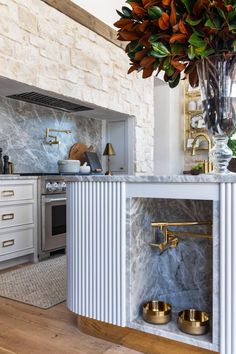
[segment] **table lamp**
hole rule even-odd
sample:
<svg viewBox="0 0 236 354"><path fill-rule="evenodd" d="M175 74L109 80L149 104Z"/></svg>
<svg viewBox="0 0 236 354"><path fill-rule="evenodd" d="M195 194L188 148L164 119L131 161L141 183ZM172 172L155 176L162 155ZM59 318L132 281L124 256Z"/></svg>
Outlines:
<svg viewBox="0 0 236 354"><path fill-rule="evenodd" d="M104 174L107 175L111 176L112 174L112 172L110 170L110 156L112 156L116 155L116 154L113 147L111 143L107 143L103 153L104 156L107 156L107 165L108 169L106 173Z"/></svg>

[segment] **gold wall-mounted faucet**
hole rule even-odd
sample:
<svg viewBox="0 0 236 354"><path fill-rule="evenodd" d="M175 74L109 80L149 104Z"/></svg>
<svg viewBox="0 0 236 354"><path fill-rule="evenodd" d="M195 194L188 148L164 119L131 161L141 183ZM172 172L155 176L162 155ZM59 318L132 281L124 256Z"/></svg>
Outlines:
<svg viewBox="0 0 236 354"><path fill-rule="evenodd" d="M207 141L208 145L208 150L207 148L208 154L208 160L204 160L204 173L208 173L212 172L212 163L211 163L209 155L210 155L210 151L212 148L212 142L208 135L204 133L200 133L196 135L192 143L192 155L193 157L196 153L196 145L197 141L201 138L203 138Z"/></svg>
<svg viewBox="0 0 236 354"><path fill-rule="evenodd" d="M199 238L212 239L212 235L210 234L199 233L191 232L187 232L173 231L168 229L168 227L175 226L175 227L180 226L185 226L208 225L212 225L212 221L183 221L179 222L154 222L151 224L153 231L153 237L152 242L148 244L152 247L158 248L162 252L168 249L169 248L176 248L179 242L179 238L177 237L195 237ZM157 240L157 231L159 231L163 236L163 241L161 242Z"/></svg>
<svg viewBox="0 0 236 354"><path fill-rule="evenodd" d="M70 130L62 130L56 129L46 128L46 143L50 145L58 144L56 145L60 144L60 142L58 138L59 137L55 135L51 135L48 133L53 132L64 133L69 134L73 132ZM49 141L48 138L51 138Z"/></svg>

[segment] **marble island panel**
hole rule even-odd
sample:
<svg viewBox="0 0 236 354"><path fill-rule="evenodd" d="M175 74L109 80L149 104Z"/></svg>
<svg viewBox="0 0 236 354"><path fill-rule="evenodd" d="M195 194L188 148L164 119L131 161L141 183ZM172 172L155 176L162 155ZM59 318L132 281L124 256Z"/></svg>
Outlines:
<svg viewBox="0 0 236 354"><path fill-rule="evenodd" d="M69 182L115 182L138 183L196 183L236 183L236 173L230 173L226 175L208 174L201 174L196 176L184 175L172 175L170 176L166 175L160 176L156 175L148 176L124 175L116 175L110 176L102 175L66 176L65 179Z"/></svg>

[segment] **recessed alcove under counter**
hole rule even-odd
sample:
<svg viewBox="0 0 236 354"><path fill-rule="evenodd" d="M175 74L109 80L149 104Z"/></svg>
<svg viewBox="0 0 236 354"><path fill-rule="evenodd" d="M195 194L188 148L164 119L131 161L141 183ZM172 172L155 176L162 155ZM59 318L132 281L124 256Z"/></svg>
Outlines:
<svg viewBox="0 0 236 354"><path fill-rule="evenodd" d="M122 343L139 350L133 335L143 339L142 343L144 352L149 339L144 335L152 335L151 340L157 344L161 341L163 346L160 353L175 352L176 345L180 353L209 353L232 354L236 345L234 331L236 325L232 310L236 305L236 283L235 279L236 267L233 255L236 250L236 211L235 207L236 193L236 176L198 175L200 176L92 176L67 178L68 212L68 308L78 315L79 328L87 333ZM152 224L160 221L213 222L205 225L171 227L171 230L180 232L178 246L161 249L149 245L153 243ZM190 335L180 331L176 322L178 311L192 308L206 312L210 315L210 331L204 335ZM161 300L172 304L172 319L168 324L158 325L145 322L142 316L142 307L144 303L152 300ZM213 237L193 237L192 232ZM148 347L147 353L156 352ZM122 332L126 339L121 342ZM109 337L109 330L114 331ZM127 341L130 336L133 340Z"/></svg>
<svg viewBox="0 0 236 354"><path fill-rule="evenodd" d="M218 314L219 310L218 301L218 283L214 283L213 274L213 246L216 257L218 252L218 236L216 232L212 233L212 225L186 226L172 227L172 230L183 231L183 236L178 237L179 242L176 248L167 247L163 250L151 246L153 234L151 225L152 221L172 222L185 221L185 222L213 220L213 208L217 214L219 204L210 200L192 200L148 198L128 198L127 203L127 231L129 235L127 239L127 286L129 297L129 303L127 303L127 310L128 326L139 330L191 344L207 349L218 350ZM178 329L177 322L178 312L187 309L196 309L210 314L210 331L206 335L196 336L185 334ZM148 323L143 320L142 311L143 304L154 299L166 302L172 305L172 319L169 323L162 325ZM188 232L198 234L194 237L188 236ZM213 235L212 239L205 237L204 234ZM213 294L217 295L214 299Z"/></svg>

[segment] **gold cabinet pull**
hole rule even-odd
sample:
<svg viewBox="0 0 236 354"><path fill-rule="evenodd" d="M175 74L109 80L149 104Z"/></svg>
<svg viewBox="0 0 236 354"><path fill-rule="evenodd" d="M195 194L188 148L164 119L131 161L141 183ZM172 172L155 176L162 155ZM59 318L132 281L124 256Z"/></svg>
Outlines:
<svg viewBox="0 0 236 354"><path fill-rule="evenodd" d="M14 190L3 190L2 192L2 196L5 197L14 196L15 194L14 195Z"/></svg>
<svg viewBox="0 0 236 354"><path fill-rule="evenodd" d="M15 240L13 239L9 240L7 240L2 242L2 247L6 247L13 246L15 242Z"/></svg>
<svg viewBox="0 0 236 354"><path fill-rule="evenodd" d="M3 221L8 220L13 220L14 218L14 213L11 213L7 214L2 214L2 219Z"/></svg>

